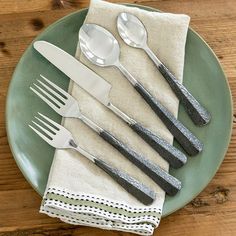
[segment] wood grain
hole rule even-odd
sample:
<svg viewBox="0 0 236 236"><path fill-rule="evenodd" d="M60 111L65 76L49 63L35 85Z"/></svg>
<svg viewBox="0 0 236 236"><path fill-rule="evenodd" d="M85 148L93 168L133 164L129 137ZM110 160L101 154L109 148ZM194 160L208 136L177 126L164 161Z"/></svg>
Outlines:
<svg viewBox="0 0 236 236"><path fill-rule="evenodd" d="M48 0L0 0L0 7L0 235L77 235L81 236L92 235L101 236L112 235L131 235L131 234L112 231L106 231L94 228L69 225L54 219L38 213L41 199L26 181L17 167L12 156L7 140L5 126L5 104L8 87L15 67L22 54L34 37L56 20L74 11L88 6L88 0L82 0L70 7L65 8L59 4L59 0L52 1ZM205 190L190 203L182 209L162 220L159 228L155 231L155 235L161 236L172 235L170 236L187 235L196 236L201 235L232 236L236 234L236 118L235 113L231 142L225 160L214 178ZM163 11L177 13L185 13L191 16L191 27L203 37L215 52L223 66L228 78L234 100L236 96L236 7L235 0L158 0L154 1L146 0L125 0L128 2L157 8ZM117 0L111 2L123 2Z"/></svg>

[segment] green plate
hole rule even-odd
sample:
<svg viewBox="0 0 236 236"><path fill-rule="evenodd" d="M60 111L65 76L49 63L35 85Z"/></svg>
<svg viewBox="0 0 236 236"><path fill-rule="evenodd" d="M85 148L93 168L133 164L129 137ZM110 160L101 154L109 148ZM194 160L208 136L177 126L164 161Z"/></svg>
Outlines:
<svg viewBox="0 0 236 236"><path fill-rule="evenodd" d="M187 39L184 73L184 84L201 103L209 110L212 115L212 120L209 125L200 128L195 126L187 116L182 107L180 107L179 114L179 119L202 140L205 146L203 153L193 158L189 158L187 164L179 170L171 170L171 173L182 181L183 187L181 191L174 197L167 197L164 206L164 216L168 215L184 206L203 190L215 174L224 158L230 140L232 125L232 104L231 95L227 80L217 59L214 53L198 34L189 28ZM50 79L60 85L62 88L67 89L70 80L34 50L31 44L25 52L18 64L15 70L10 86L7 99L7 108L6 115L8 139L12 152L17 164L27 180L40 195L44 193L51 164L55 150L42 140L27 127L34 115L39 111L50 116L57 121L61 122L61 117L54 112L43 102L30 91L29 86L38 78L40 73L50 75ZM73 55L75 54L78 37L78 32L84 20L87 13L87 8L69 15L54 23L34 40L42 39L50 42L58 46ZM157 10L145 7L137 6L147 10L157 11Z"/></svg>

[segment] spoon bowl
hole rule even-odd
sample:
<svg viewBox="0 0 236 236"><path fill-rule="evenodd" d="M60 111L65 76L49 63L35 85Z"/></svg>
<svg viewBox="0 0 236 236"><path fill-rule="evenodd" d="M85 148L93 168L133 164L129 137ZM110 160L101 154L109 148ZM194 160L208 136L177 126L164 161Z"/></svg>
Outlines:
<svg viewBox="0 0 236 236"><path fill-rule="evenodd" d="M144 26L140 20L135 16L131 14L127 13L120 13L117 19L117 28L120 36L124 41L127 45L137 48L143 48L146 46L147 38L147 32Z"/></svg>
<svg viewBox="0 0 236 236"><path fill-rule="evenodd" d="M150 106L153 110L159 117L174 136L179 142L188 154L193 155L199 153L202 149L202 145L200 141L179 121L160 103L157 99L152 96L140 82L136 80L130 72L120 63L119 58L120 50L118 42L112 34L104 28L100 26L93 24L86 24L81 27L79 35L80 46L82 51L87 58L94 64L101 66L113 66L117 68L126 78L131 84ZM136 123L130 127L137 133L142 135L147 142L153 147L157 144L156 136L152 134L150 136L150 131L147 132L143 130L143 127ZM173 158L168 159L169 160Z"/></svg>
<svg viewBox="0 0 236 236"><path fill-rule="evenodd" d="M85 24L80 28L79 35L79 40L81 49L85 56L93 63L99 66L103 67L117 65L119 62L120 48L118 42L110 32L103 28L97 25L93 24Z"/></svg>

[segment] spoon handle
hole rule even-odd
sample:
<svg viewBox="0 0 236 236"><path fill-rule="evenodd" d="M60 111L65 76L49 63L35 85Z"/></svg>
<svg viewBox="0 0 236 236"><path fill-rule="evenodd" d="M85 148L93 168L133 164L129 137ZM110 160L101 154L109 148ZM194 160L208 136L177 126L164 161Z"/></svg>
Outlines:
<svg viewBox="0 0 236 236"><path fill-rule="evenodd" d="M108 107L110 109L128 124L140 137L144 140L155 150L160 154L160 156L164 158L170 165L172 167L176 169L182 167L187 161L187 157L179 150L167 142L167 141L153 133L151 131L144 127L139 123L127 116L127 114L126 113L124 117L124 113L117 108L117 107L110 103Z"/></svg>
<svg viewBox="0 0 236 236"><path fill-rule="evenodd" d="M153 61L154 63L157 67L159 71L166 80L170 86L173 91L176 95L184 107L189 116L196 125L200 126L205 125L209 122L211 118L210 114L194 97L187 89L184 85L182 85L170 71L156 56L151 50L150 48L145 48L145 50L148 55Z"/></svg>
<svg viewBox="0 0 236 236"><path fill-rule="evenodd" d="M149 105L162 121L175 138L178 142L188 154L192 156L197 154L202 151L203 145L186 127L169 112L167 108L166 108L155 98L144 88L142 84L135 79L126 69L121 63L117 67L123 74L133 86Z"/></svg>
<svg viewBox="0 0 236 236"><path fill-rule="evenodd" d="M117 139L111 134L107 131L104 130L100 132L100 136L106 141L119 151L122 154L130 161L146 174L148 176L164 190L168 195L173 196L181 189L181 182L177 179L164 170L159 166L151 162L147 159L142 156Z"/></svg>
<svg viewBox="0 0 236 236"><path fill-rule="evenodd" d="M100 159L96 158L94 161L94 163L109 175L119 184L128 192L141 202L146 205L149 205L155 200L156 196L155 192L154 192L148 187L143 184L126 173L108 165L107 163Z"/></svg>
<svg viewBox="0 0 236 236"><path fill-rule="evenodd" d="M137 82L134 86L134 87L150 106L162 121L175 138L178 142L188 154L192 156L197 154L202 151L203 145L191 132L191 131L186 128L181 122L174 117L170 111L166 108L155 98L143 87L141 83Z"/></svg>

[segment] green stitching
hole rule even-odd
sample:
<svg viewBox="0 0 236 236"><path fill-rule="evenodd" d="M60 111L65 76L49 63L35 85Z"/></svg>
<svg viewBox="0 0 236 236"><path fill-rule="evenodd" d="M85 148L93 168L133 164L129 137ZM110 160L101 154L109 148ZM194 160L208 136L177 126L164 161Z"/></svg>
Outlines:
<svg viewBox="0 0 236 236"><path fill-rule="evenodd" d="M127 212L126 210L118 208L107 206L101 203L97 203L86 200L77 200L69 198L67 198L61 195L59 195L52 193L48 193L42 203L44 204L46 199L54 199L55 200L61 201L68 204L76 205L81 205L91 207L93 207L104 210L110 213L122 214L128 217L133 217L149 215L151 216L158 217L159 219L160 214L157 212L151 212L147 213L145 212L137 213Z"/></svg>

